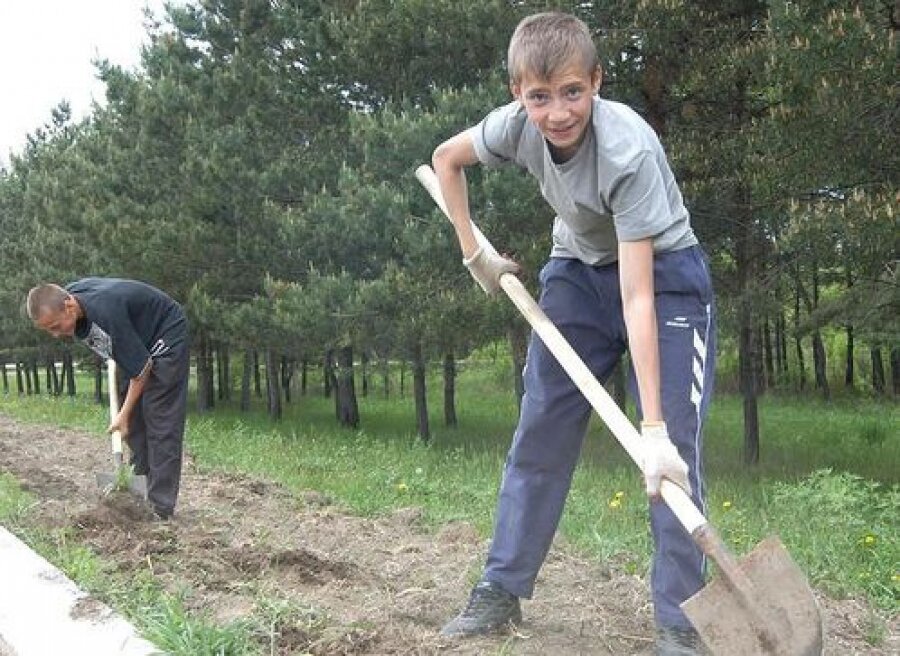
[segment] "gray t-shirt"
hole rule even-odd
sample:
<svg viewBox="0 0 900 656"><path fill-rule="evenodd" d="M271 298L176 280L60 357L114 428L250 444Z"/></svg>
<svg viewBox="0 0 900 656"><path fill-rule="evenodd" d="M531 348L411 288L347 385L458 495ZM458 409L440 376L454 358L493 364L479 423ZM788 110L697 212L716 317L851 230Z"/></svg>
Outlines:
<svg viewBox="0 0 900 656"><path fill-rule="evenodd" d="M575 258L593 266L617 261L619 241L635 241L652 237L655 252L670 252L697 244L686 208L662 147L654 131L634 110L621 103L595 98L590 127L577 153L567 162L556 165L538 128L528 121L524 107L517 101L495 109L469 131L480 163L496 167L511 162L525 168L538 180L542 193L556 213L551 256Z"/></svg>

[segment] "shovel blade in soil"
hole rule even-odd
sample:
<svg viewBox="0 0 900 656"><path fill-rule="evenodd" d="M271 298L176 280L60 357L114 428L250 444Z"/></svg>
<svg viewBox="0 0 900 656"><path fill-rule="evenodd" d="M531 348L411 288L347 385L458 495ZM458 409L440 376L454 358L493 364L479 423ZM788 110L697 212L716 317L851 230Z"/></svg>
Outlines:
<svg viewBox="0 0 900 656"><path fill-rule="evenodd" d="M96 478L97 484L103 495L107 495L123 486L127 485L127 489L129 493L138 498L146 501L148 497L146 476L142 475L135 475L125 472L124 474L116 473L96 473Z"/></svg>
<svg viewBox="0 0 900 656"><path fill-rule="evenodd" d="M753 550L738 561L740 570L752 586L752 597L738 593L726 576L718 577L680 606L697 630L707 647L717 656L821 656L823 649L823 623L818 605L803 573L792 559L779 538L774 536L764 540Z"/></svg>

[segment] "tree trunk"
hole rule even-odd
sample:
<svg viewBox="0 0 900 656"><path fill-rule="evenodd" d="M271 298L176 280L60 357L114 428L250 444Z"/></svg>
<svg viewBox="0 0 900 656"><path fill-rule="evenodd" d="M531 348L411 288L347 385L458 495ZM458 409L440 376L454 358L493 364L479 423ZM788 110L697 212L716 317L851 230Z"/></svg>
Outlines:
<svg viewBox="0 0 900 656"><path fill-rule="evenodd" d="M820 333L817 329L813 334L812 340L813 350L813 359L816 387L821 389L825 400L830 402L830 389L827 377L827 360L824 345Z"/></svg>
<svg viewBox="0 0 900 656"><path fill-rule="evenodd" d="M307 392L308 380L308 369L309 365L307 357L303 357L301 364L301 369L300 390L301 396L306 396Z"/></svg>
<svg viewBox="0 0 900 656"><path fill-rule="evenodd" d="M401 398L405 398L405 380L406 364L406 360L402 359L400 363L399 382L399 393Z"/></svg>
<svg viewBox="0 0 900 656"><path fill-rule="evenodd" d="M413 345L412 360L414 391L414 400L416 416L417 430L418 434L423 441L427 443L430 439L430 431L427 404L426 381L426 365L422 350L421 344L417 342Z"/></svg>
<svg viewBox="0 0 900 656"><path fill-rule="evenodd" d="M212 373L210 369L209 348L206 338L201 335L198 340L196 352L196 359L197 365L196 369L197 385L197 409L199 413L203 413L207 412L213 408L212 389Z"/></svg>
<svg viewBox="0 0 900 656"><path fill-rule="evenodd" d="M443 371L444 393L444 412L445 426L455 428L458 426L458 422L455 404L455 396L456 364L454 353L451 350L444 354Z"/></svg>
<svg viewBox="0 0 900 656"><path fill-rule="evenodd" d="M784 311L780 310L777 327L779 339L778 357L779 363L778 371L782 381L786 381L789 370L787 351L787 336L786 321Z"/></svg>
<svg viewBox="0 0 900 656"><path fill-rule="evenodd" d="M253 378L254 382L254 391L257 398L262 398L262 389L259 356L258 351L254 349L252 352Z"/></svg>
<svg viewBox="0 0 900 656"><path fill-rule="evenodd" d="M381 360L382 380L383 386L383 395L386 400L390 395L390 361L388 357L382 357Z"/></svg>
<svg viewBox="0 0 900 656"><path fill-rule="evenodd" d="M757 352L753 327L747 323L749 310L746 306L748 302L744 300L741 311L743 323L740 329L740 346L739 357L740 385L743 401L744 437L744 447L743 462L748 465L755 465L759 464L760 450L756 371Z"/></svg>
<svg viewBox="0 0 900 656"><path fill-rule="evenodd" d="M847 340L845 374L845 387L848 389L853 389L855 384L854 359L854 335L853 326L848 324L846 328Z"/></svg>
<svg viewBox="0 0 900 656"><path fill-rule="evenodd" d="M216 406L215 353L211 342L206 342L203 356L206 361L205 371L206 375L206 384L205 388L207 396L207 408L211 410Z"/></svg>
<svg viewBox="0 0 900 656"><path fill-rule="evenodd" d="M774 363L775 377L772 382L776 386L781 379L782 381L783 371L782 346L783 333L781 321L783 316L778 315L775 320L773 330L773 346L775 362Z"/></svg>
<svg viewBox="0 0 900 656"><path fill-rule="evenodd" d="M872 374L872 382L874 391L880 395L884 393L885 389L885 375L881 349L880 347L871 347Z"/></svg>
<svg viewBox="0 0 900 656"><path fill-rule="evenodd" d="M763 264L762 250L755 222L750 209L741 209L737 218L736 229L735 264L739 283L738 298L739 373L743 407L744 431L744 449L743 458L746 465L754 466L758 464L760 455L760 440L758 414L759 373L762 369L758 340L756 317L759 313L754 304L759 271ZM742 208L751 208L750 191L742 186L735 188L737 205ZM742 105L738 107L739 116L743 110Z"/></svg>
<svg viewBox="0 0 900 656"><path fill-rule="evenodd" d="M668 98L667 77L663 70L663 65L658 56L652 56L645 59L641 84L641 88L645 101L645 118L660 138L664 136L667 120L666 109L668 105Z"/></svg>
<svg viewBox="0 0 900 656"><path fill-rule="evenodd" d="M369 359L368 352L364 349L361 355L361 394L363 398L367 397L369 384L368 375L368 369Z"/></svg>
<svg viewBox="0 0 900 656"><path fill-rule="evenodd" d="M284 396L285 403L291 403L291 386L293 374L293 365L291 360L284 355L281 359L281 373Z"/></svg>
<svg viewBox="0 0 900 656"><path fill-rule="evenodd" d="M32 395L33 391L29 363L24 359L21 363L21 367L24 379L25 385L25 394L28 396Z"/></svg>
<svg viewBox="0 0 900 656"><path fill-rule="evenodd" d="M227 402L231 400L232 390L230 367L230 351L228 346L220 343L216 350L217 377L218 387L218 400Z"/></svg>
<svg viewBox="0 0 900 656"><path fill-rule="evenodd" d="M7 371L7 364L5 359L0 358L0 372L2 372L2 378L3 390L4 394L8 395L9 391L9 383Z"/></svg>
<svg viewBox="0 0 900 656"><path fill-rule="evenodd" d="M63 376L66 382L66 391L68 396L72 397L76 397L76 385L73 358L71 353L67 348L63 353Z"/></svg>
<svg viewBox="0 0 900 656"><path fill-rule="evenodd" d="M892 385L892 392L894 396L900 396L900 348L892 348L890 352L890 362Z"/></svg>
<svg viewBox="0 0 900 656"><path fill-rule="evenodd" d="M254 364L254 354L253 350L248 348L244 351L242 367L241 386L240 411L247 412L250 410L251 390L251 379L253 374Z"/></svg>
<svg viewBox="0 0 900 656"><path fill-rule="evenodd" d="M276 421L280 420L282 416L282 408L278 366L278 358L273 349L265 348L265 371L267 402L267 408L269 416Z"/></svg>
<svg viewBox="0 0 900 656"><path fill-rule="evenodd" d="M48 392L53 396L60 396L62 391L62 382L55 365L55 359L51 354L47 359L47 384Z"/></svg>
<svg viewBox="0 0 900 656"><path fill-rule="evenodd" d="M849 389L853 389L855 385L854 364L854 333L852 324L847 324L846 328L847 338L845 374L845 388ZM850 260L845 260L845 277L848 291L852 289L854 285L853 273L851 267Z"/></svg>
<svg viewBox="0 0 900 656"><path fill-rule="evenodd" d="M524 383L523 374L527 350L527 343L528 335L523 322L516 321L509 328L507 334L511 352L512 362L513 385L518 407L521 407L521 402L524 395Z"/></svg>
<svg viewBox="0 0 900 656"><path fill-rule="evenodd" d="M763 340L763 350L764 356L763 360L764 366L764 374L761 387L762 391L769 389L775 382L775 372L773 346L772 342L770 321L767 317L762 323L761 328Z"/></svg>
<svg viewBox="0 0 900 656"><path fill-rule="evenodd" d="M105 404L105 399L103 391L103 381L104 377L103 366L103 360L99 357L94 357L94 399L97 404Z"/></svg>
<svg viewBox="0 0 900 656"><path fill-rule="evenodd" d="M358 428L360 419L357 398L356 399L353 359L353 349L351 345L341 347L338 351L338 357L339 373L337 377L337 388L336 395L338 422L343 426L347 427Z"/></svg>
<svg viewBox="0 0 900 656"><path fill-rule="evenodd" d="M217 343L214 349L215 375L219 401L224 401L225 397L225 381L224 364L222 356L222 345Z"/></svg>
<svg viewBox="0 0 900 656"><path fill-rule="evenodd" d="M323 358L323 393L325 398L329 398L335 383L333 367L333 349L327 349Z"/></svg>
<svg viewBox="0 0 900 656"><path fill-rule="evenodd" d="M805 366L804 353L802 343L802 338L800 333L801 291L802 283L800 279L799 265L795 269L794 321L793 322L794 328L796 353L798 362L798 386L800 391L805 390Z"/></svg>
<svg viewBox="0 0 900 656"><path fill-rule="evenodd" d="M25 391L23 379L22 366L21 362L17 358L16 365L16 373L17 391L19 396L25 394Z"/></svg>
<svg viewBox="0 0 900 656"><path fill-rule="evenodd" d="M39 371L39 367L36 356L30 360L31 371L33 379L33 390L35 395L39 395L41 392Z"/></svg>

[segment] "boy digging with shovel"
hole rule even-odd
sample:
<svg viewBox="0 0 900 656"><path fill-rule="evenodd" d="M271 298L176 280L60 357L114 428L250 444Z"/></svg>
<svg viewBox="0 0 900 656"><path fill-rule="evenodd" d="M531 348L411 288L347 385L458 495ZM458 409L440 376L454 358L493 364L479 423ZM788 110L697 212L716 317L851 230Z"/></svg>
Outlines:
<svg viewBox="0 0 900 656"><path fill-rule="evenodd" d="M603 77L589 29L578 18L560 13L542 13L523 19L509 44L508 64L513 102L491 112L479 124L452 137L434 151L433 166L468 269L488 294L497 291L501 274L519 270L515 262L480 248L472 230L463 169L477 163L496 166L511 163L526 169L540 182L542 193L555 212L551 258L542 271L540 306L600 381L606 380L625 349L630 352L632 389L636 388L642 435L651 445L643 462L655 550L651 576L659 655L700 654L699 637L678 605L703 587L704 556L665 504L656 502L663 476L684 488L703 511L701 428L713 386L715 323L710 275L665 154L653 130L638 114L624 105L595 97ZM542 343L534 334L528 350L521 414L504 470L496 514L494 535L481 581L473 588L466 608L442 629L443 635L460 636L489 632L521 620L519 597L529 598L559 522L590 415L589 403Z"/></svg>
<svg viewBox="0 0 900 656"><path fill-rule="evenodd" d="M180 483L189 369L188 330L187 320L181 307L165 293L143 282L111 278L84 278L64 287L54 284L42 284L31 289L27 297L27 314L37 327L56 337L74 337L82 341L104 360L113 359L127 378L123 404L108 426L108 433L119 431L129 445L134 473L147 476L147 496L156 518L168 520L174 512Z"/></svg>

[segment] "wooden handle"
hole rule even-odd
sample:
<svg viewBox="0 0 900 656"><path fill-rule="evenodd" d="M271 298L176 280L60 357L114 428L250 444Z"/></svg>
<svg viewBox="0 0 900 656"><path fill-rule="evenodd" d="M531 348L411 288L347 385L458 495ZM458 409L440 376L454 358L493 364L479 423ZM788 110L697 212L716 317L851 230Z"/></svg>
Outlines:
<svg viewBox="0 0 900 656"><path fill-rule="evenodd" d="M579 389L635 463L641 468L644 446L643 439L624 413L620 409L567 341L534 300L519 279L510 272L500 276L500 285ZM663 479L661 487L661 496L685 528L690 533L707 524L707 520L696 507L683 489L670 481ZM422 165L414 172L417 178L446 216L447 211L436 175L428 165ZM473 223L473 230L479 242L493 248L478 228Z"/></svg>
<svg viewBox="0 0 900 656"><path fill-rule="evenodd" d="M451 218L441 191L438 179L430 166L426 165L422 165L415 170L416 177L448 219ZM472 222L472 230L477 242L485 251L490 252L497 253L493 246L480 230L477 225Z"/></svg>
<svg viewBox="0 0 900 656"><path fill-rule="evenodd" d="M107 367L107 375L109 392L108 396L109 400L109 408L110 422L115 418L119 410L118 392L116 370L116 362L111 358L106 361ZM123 450L121 432L115 431L111 434L112 450L114 458L121 460Z"/></svg>

